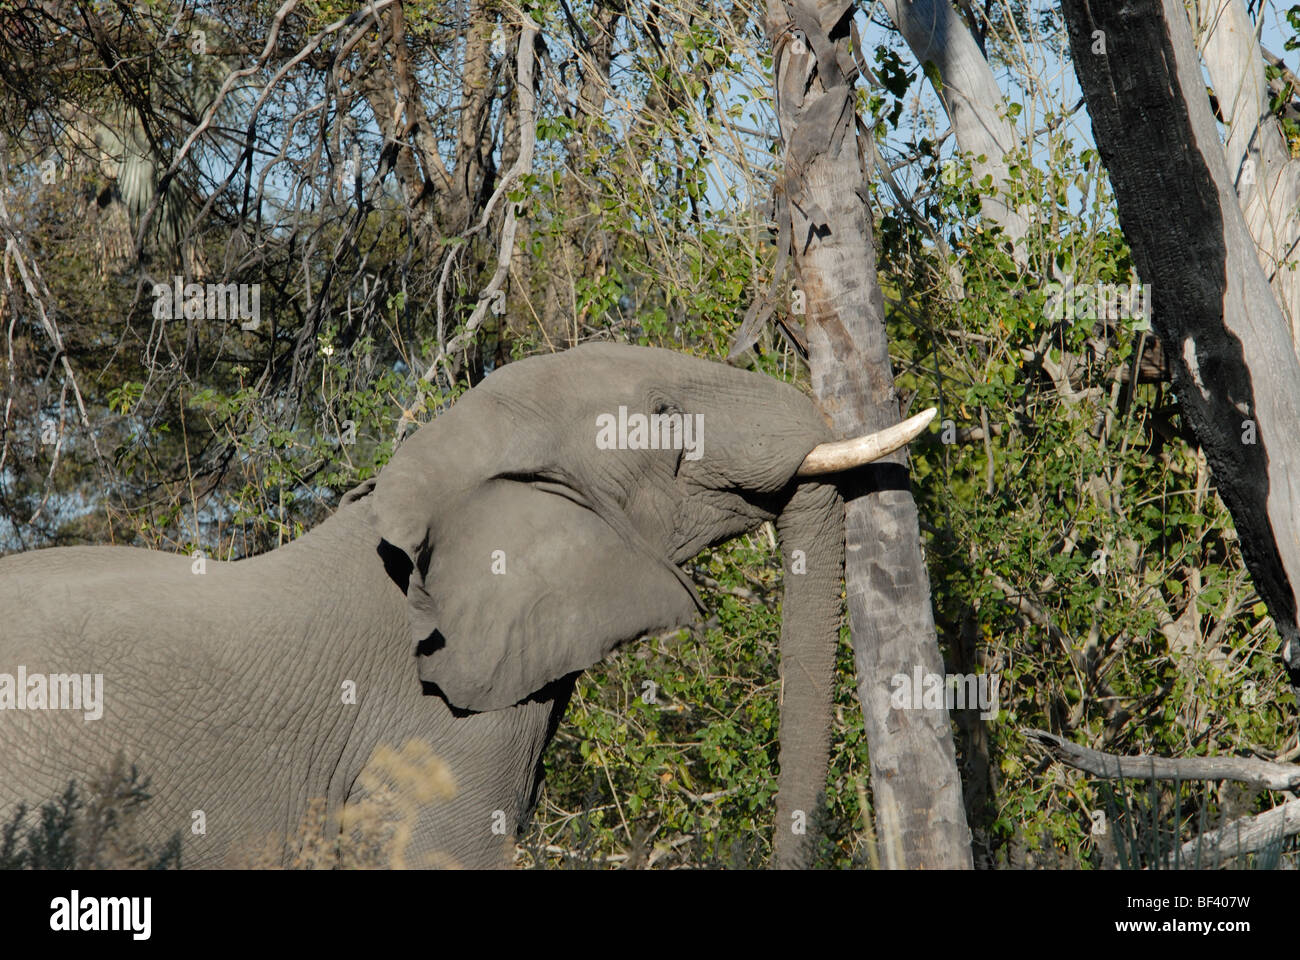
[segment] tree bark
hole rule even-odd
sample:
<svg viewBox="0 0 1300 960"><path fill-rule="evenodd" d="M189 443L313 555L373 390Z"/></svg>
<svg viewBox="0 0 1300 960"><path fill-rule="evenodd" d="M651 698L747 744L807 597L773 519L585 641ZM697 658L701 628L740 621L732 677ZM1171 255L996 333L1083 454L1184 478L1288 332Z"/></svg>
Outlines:
<svg viewBox="0 0 1300 960"><path fill-rule="evenodd" d="M457 144L455 158L453 204L449 218L453 231L460 232L470 227L476 214L495 186L492 156L493 139L490 134L491 108L495 93L492 77L490 48L493 32L497 25L498 13L496 0L470 0L462 66L463 93L458 114Z"/></svg>
<svg viewBox="0 0 1300 960"><path fill-rule="evenodd" d="M1239 818L1218 829L1210 831L1184 843L1175 853L1167 857L1166 866L1172 868L1177 862L1184 866L1218 866L1229 858L1264 849L1300 833L1300 800L1290 800L1260 814Z"/></svg>
<svg viewBox="0 0 1300 960"><path fill-rule="evenodd" d="M1259 258L1292 332L1293 347L1300 356L1300 271L1294 267L1300 255L1300 159L1293 159L1278 120L1269 109L1271 93L1265 77L1265 62L1250 19L1241 0L1200 0L1194 5L1201 51L1228 133L1224 149L1228 170L1232 174L1247 226L1257 246Z"/></svg>
<svg viewBox="0 0 1300 960"><path fill-rule="evenodd" d="M1004 112L1004 95L987 60L986 53L949 0L882 0L882 5L919 64L933 64L931 84L948 117L959 151L971 154L974 180L989 176L998 193L981 197L981 218L989 224L999 226L1010 241L1012 258L1023 271L1030 265L1026 242L1029 226L1028 212L1011 204L1008 155L1020 145L1016 127ZM974 826L977 850L987 850L987 828L994 818L988 804L994 767L989 754L988 724L972 712L961 712L955 717L965 742L965 799L970 823ZM954 666L960 672L977 672L980 661L978 646L969 639L974 629L974 609L968 609L954 652ZM953 299L961 298L964 280L962 268L953 260L948 271ZM1036 354L1043 353L1048 343L1045 336Z"/></svg>
<svg viewBox="0 0 1300 960"><path fill-rule="evenodd" d="M850 0L800 0L786 4L770 0L766 27L773 46L774 82L781 136L786 148L786 169L778 190L779 217L790 217L792 254L799 287L806 296L808 352L815 398L839 438L890 427L900 418L884 324L883 298L877 280L865 171L857 143L853 88L856 71L848 48ZM964 810L947 710L891 709L891 677L922 672L942 674L916 507L910 489L905 450L862 469L843 489L846 500L846 588L862 706L870 752L876 816L889 862L899 867L971 867L971 837Z"/></svg>
<svg viewBox="0 0 1300 960"><path fill-rule="evenodd" d="M1153 324L1169 356L1180 407L1207 456L1221 496L1234 518L1245 563L1284 641L1284 655L1295 683L1300 676L1294 585L1300 576L1300 484L1289 474L1300 460L1295 424L1300 421L1300 369L1286 323L1260 266L1256 247L1245 223L1205 93L1188 19L1182 3L1171 0L1063 0L1075 67L1088 104L1097 147L1115 188L1120 222L1143 280L1152 284Z"/></svg>

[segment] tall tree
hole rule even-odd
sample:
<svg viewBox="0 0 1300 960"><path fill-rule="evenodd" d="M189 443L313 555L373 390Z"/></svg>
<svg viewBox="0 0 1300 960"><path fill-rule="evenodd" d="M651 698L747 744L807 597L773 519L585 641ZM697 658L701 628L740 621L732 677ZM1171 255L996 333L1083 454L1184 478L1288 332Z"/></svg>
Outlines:
<svg viewBox="0 0 1300 960"><path fill-rule="evenodd" d="M885 331L883 298L877 279L865 166L857 137L854 82L859 70L850 47L851 0L768 0L766 30L773 49L774 91L786 165L777 189L782 243L789 242L798 288L806 299L806 342L814 395L837 437L858 435L894 424L901 416ZM918 514L910 487L905 450L868 467L846 487L846 590L861 702L869 746L876 815L887 866L921 868L971 867L972 853L949 719L945 709L895 709L891 702L893 677L944 673L934 625L928 576L921 548ZM737 339L738 348L752 333L753 325Z"/></svg>
<svg viewBox="0 0 1300 960"><path fill-rule="evenodd" d="M1016 129L1003 110L1003 96L983 51L948 0L884 0L883 5L930 80L949 118L960 150L972 154L972 169L976 180L989 176L998 193L981 196L981 214L992 223L998 224L1016 246L1017 260L1024 260L1023 239L1028 228L1026 217L1011 204L1008 198L1009 167L1006 157L1017 147Z"/></svg>
<svg viewBox="0 0 1300 960"><path fill-rule="evenodd" d="M1300 678L1300 656L1294 584L1300 583L1300 490L1290 475L1300 457L1294 426L1300 419L1300 372L1287 324L1259 263L1259 255L1243 214L1201 79L1201 68L1183 4L1172 0L1067 0L1063 3L1076 70L1087 100L1097 146L1114 184L1120 220L1142 278L1152 285L1153 325L1171 356L1174 385L1182 408L1209 461L1221 496L1234 517L1246 565L1284 640L1284 654L1294 682Z"/></svg>

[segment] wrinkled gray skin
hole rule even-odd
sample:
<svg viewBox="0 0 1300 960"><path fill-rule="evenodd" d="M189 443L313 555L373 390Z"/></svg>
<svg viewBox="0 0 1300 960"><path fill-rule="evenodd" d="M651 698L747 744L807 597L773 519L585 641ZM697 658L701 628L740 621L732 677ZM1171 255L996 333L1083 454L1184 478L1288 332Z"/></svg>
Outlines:
<svg viewBox="0 0 1300 960"><path fill-rule="evenodd" d="M458 786L453 800L423 804L405 859L415 865L435 850L466 866L504 865L535 804L543 751L562 715L575 675L623 642L692 620L698 604L679 567L699 551L775 520L785 555L780 771L775 836L778 865L805 863L827 765L843 556L843 506L834 486L792 479L804 456L830 433L809 399L773 379L666 351L615 345L590 345L505 366L405 442L374 483L356 488L332 517L298 540L262 556L231 563L209 561L197 576L188 557L123 547L55 548L0 559L0 673L103 673L104 718L87 723L80 712L0 710L0 814L20 800L41 801L111 760L119 748L153 780L145 828L156 842L180 830L186 866L222 866L295 831L311 798L327 798L333 827L377 746L422 737L449 766ZM596 417L628 412L703 414L702 458L689 461L680 450L597 450ZM344 682L356 682L357 704L343 704ZM197 809L206 817L206 835L190 831ZM807 837L794 830L798 810L809 817ZM805 573L791 573L793 551L802 551Z"/></svg>

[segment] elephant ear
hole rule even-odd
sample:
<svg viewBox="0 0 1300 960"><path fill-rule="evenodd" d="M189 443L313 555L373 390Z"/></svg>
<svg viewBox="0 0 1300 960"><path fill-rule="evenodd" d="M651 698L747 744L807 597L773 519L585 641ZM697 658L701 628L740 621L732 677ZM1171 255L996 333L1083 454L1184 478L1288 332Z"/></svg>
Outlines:
<svg viewBox="0 0 1300 960"><path fill-rule="evenodd" d="M409 495L375 502L375 517L382 538L409 556L411 568L406 586L408 613L422 680L434 684L453 707L474 711L497 710L521 701L551 681L594 664L620 644L644 634L684 624L693 618L697 603L672 566L611 525L563 485L498 478L439 506L435 530L429 528L427 502L422 522L411 512L419 507Z"/></svg>

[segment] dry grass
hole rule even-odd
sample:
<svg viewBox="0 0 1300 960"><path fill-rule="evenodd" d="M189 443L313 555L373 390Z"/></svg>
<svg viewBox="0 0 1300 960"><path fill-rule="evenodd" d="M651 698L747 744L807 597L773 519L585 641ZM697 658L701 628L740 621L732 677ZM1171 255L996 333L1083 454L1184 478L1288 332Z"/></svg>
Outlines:
<svg viewBox="0 0 1300 960"><path fill-rule="evenodd" d="M374 751L358 782L360 799L347 803L339 815L331 817L324 797L311 799L296 831L284 841L269 840L250 857L237 858L236 869L410 869L453 868L460 866L450 856L432 851L408 862L407 851L421 808L428 803L444 802L453 796L457 786L449 769L426 742L412 738L399 749L383 744Z"/></svg>

